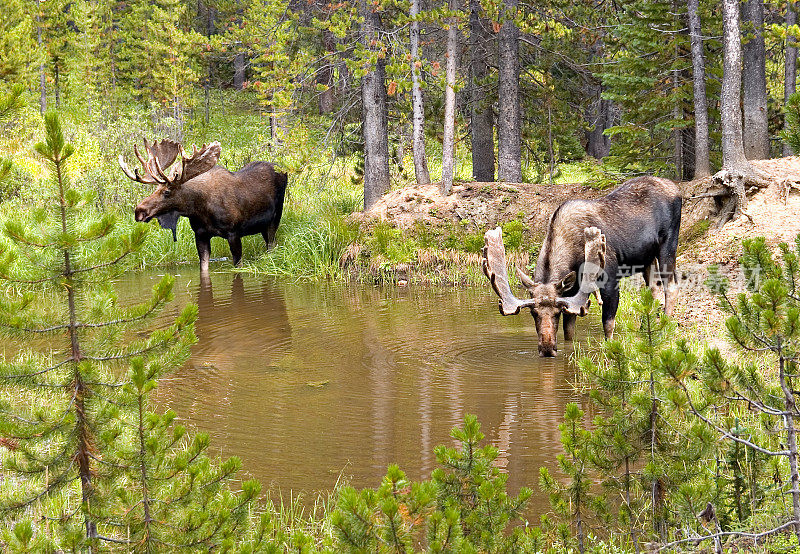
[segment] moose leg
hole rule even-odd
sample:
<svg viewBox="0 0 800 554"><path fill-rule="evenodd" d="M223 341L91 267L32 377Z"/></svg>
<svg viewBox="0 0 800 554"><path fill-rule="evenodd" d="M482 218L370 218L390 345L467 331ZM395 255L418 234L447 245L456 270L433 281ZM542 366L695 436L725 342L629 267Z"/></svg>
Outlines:
<svg viewBox="0 0 800 554"><path fill-rule="evenodd" d="M619 303L619 293L618 282L614 279L610 279L601 290L601 297L603 301L602 310L602 320L604 332L606 340L612 340L615 327L615 318Z"/></svg>
<svg viewBox="0 0 800 554"><path fill-rule="evenodd" d="M562 315L563 319L563 325L564 335L565 341L570 341L574 340L575 331L576 329L577 315L572 314L564 312Z"/></svg>
<svg viewBox="0 0 800 554"><path fill-rule="evenodd" d="M270 250L274 247L275 241L278 225L278 223L270 223L267 228L262 234L268 250Z"/></svg>
<svg viewBox="0 0 800 554"><path fill-rule="evenodd" d="M210 245L210 237L198 235L196 233L195 238L196 246L200 262L201 274L207 274L209 270L209 264L211 248Z"/></svg>
<svg viewBox="0 0 800 554"><path fill-rule="evenodd" d="M652 261L652 263L644 269L643 276L646 287L649 288L654 298L658 298L658 287L660 283L663 287L660 271L660 265L657 258ZM665 292L666 288L664 288Z"/></svg>
<svg viewBox="0 0 800 554"><path fill-rule="evenodd" d="M660 267L660 279L664 292L664 306L666 315L671 316L673 311L675 299L677 292L676 254L678 239L678 234L676 231L661 247L657 261Z"/></svg>
<svg viewBox="0 0 800 554"><path fill-rule="evenodd" d="M236 267L240 266L242 255L242 248L241 237L235 236L228 239L230 249L233 263Z"/></svg>

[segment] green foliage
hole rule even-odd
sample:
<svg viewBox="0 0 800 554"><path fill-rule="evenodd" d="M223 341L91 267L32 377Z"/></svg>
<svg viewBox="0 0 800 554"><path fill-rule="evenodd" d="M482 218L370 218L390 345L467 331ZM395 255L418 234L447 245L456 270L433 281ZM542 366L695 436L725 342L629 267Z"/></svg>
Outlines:
<svg viewBox="0 0 800 554"><path fill-rule="evenodd" d="M368 240L367 245L370 249L372 254L385 257L389 262L396 263L406 263L411 262L416 253L417 245L415 241L404 236L403 231L387 222L381 221L374 226Z"/></svg>
<svg viewBox="0 0 800 554"><path fill-rule="evenodd" d="M796 152L800 151L800 121L800 93L795 93L790 96L783 108L785 121L784 126L784 130L780 132L781 139L786 143Z"/></svg>
<svg viewBox="0 0 800 554"><path fill-rule="evenodd" d="M507 475L500 473L493 463L499 452L490 445L479 447L484 437L475 416L466 415L463 428L454 428L450 435L461 443L460 448L436 447L435 452L439 467L434 470L430 481L411 483L397 466L390 466L380 488L358 491L348 486L340 491L338 509L329 517L336 532L339 548L345 548L352 552L416 552L424 536L425 552L526 552L534 545L535 535L527 529L510 526L520 521L522 512L532 492L524 487L515 498L506 492Z"/></svg>
<svg viewBox="0 0 800 554"><path fill-rule="evenodd" d="M24 86L20 84L12 86L11 90L4 94L0 90L0 129L5 133L10 133L14 131L16 126L15 119L24 106L22 95L24 91ZM0 157L0 201L14 193L10 186L10 177L12 170L12 164L11 160Z"/></svg>
<svg viewBox="0 0 800 554"><path fill-rule="evenodd" d="M136 226L121 232L113 215L95 211L91 194L81 194L68 182L68 166L76 151L66 140L57 115L45 115L45 138L35 149L51 168L53 193L50 202L33 214L33 223L6 219L0 244L0 276L8 293L0 299L0 333L18 341L14 357L0 361L0 382L5 400L0 403L0 435L9 454L4 459L4 480L0 495L0 510L5 518L33 512L49 524L35 533L29 520L21 519L4 533L5 546L17 552L59 549L95 549L106 540L131 541L135 551L160 551L165 547L228 547L249 537L250 512L260 486L248 481L237 494L228 487L241 463L234 458L217 465L207 457L208 437L202 434L190 439L182 427L174 424L175 413L159 415L149 411L149 397L160 376L183 362L194 339L193 326L198 309L188 305L171 326L132 338L171 299L173 279L168 275L154 286L151 297L141 304L120 306L109 281L128 269L123 262L144 245L148 227ZM47 337L46 344L30 337Z"/></svg>
<svg viewBox="0 0 800 554"><path fill-rule="evenodd" d="M0 82L15 85L24 85L32 78L33 72L41 59L42 53L35 43L35 18L29 5L21 0L8 0L3 3L3 8L0 12Z"/></svg>

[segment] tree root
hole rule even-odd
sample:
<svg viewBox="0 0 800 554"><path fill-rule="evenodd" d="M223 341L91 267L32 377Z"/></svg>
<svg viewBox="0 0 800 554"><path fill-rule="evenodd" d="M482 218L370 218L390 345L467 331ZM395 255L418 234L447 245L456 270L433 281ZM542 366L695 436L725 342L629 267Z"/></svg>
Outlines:
<svg viewBox="0 0 800 554"><path fill-rule="evenodd" d="M744 216L753 222L752 218L747 212L747 194L759 189L768 187L771 182L768 175L752 167L742 169L736 168L723 169L712 176L712 186L701 196L708 197L714 197L718 208L716 227L719 228L729 221Z"/></svg>

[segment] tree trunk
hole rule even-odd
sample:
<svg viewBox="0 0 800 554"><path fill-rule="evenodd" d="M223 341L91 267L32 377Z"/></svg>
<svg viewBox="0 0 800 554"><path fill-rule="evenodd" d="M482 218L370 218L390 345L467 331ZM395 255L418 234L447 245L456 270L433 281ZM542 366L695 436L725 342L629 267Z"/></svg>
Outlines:
<svg viewBox="0 0 800 554"><path fill-rule="evenodd" d="M335 53L335 37L331 31L327 29L323 31L323 46L325 54L325 59L323 64L317 72L317 83L324 86L325 90L321 91L318 101L319 109L320 114L329 114L334 110L333 64L333 57Z"/></svg>
<svg viewBox="0 0 800 554"><path fill-rule="evenodd" d="M500 30L499 37L499 77L498 100L499 105L498 122L498 176L500 181L515 182L522 182L521 157L521 121L519 91L519 30L513 20L517 10L518 0L507 0L504 15L506 19Z"/></svg>
<svg viewBox="0 0 800 554"><path fill-rule="evenodd" d="M458 24L455 17L450 17L447 35L446 68L446 78L443 137L442 172L442 178L440 186L440 194L444 196L449 195L452 189L455 171L455 87L458 33ZM454 12L458 7L457 0L449 0L449 9Z"/></svg>
<svg viewBox="0 0 800 554"><path fill-rule="evenodd" d="M723 0L723 72L721 98L722 148L723 152L723 168L748 172L751 168L744 153L742 126L742 113L740 107L742 76L742 51L739 18L739 0Z"/></svg>
<svg viewBox="0 0 800 554"><path fill-rule="evenodd" d="M765 64L766 54L763 34L764 20L764 9L763 0L747 0L741 4L746 35L743 47L743 70L742 68L744 127L747 131L744 135L744 154L749 159L769 159L769 137Z"/></svg>
<svg viewBox="0 0 800 554"><path fill-rule="evenodd" d="M420 71L422 63L419 56L420 24L418 19L420 6L420 0L412 0L410 10L411 25L410 30L410 47L412 70L412 110L413 114L412 149L416 180L418 184L426 185L431 182L427 163L424 130L424 112Z"/></svg>
<svg viewBox="0 0 800 554"><path fill-rule="evenodd" d="M603 87L602 83L595 80L590 73L586 81L584 97L591 99L585 111L585 119L591 129L586 131L586 154L597 159L602 159L610 153L610 138L604 134L605 130L611 126L612 122L611 110L612 106L611 101L602 98ZM601 34L590 48L589 64L597 60L602 60L604 55L604 40Z"/></svg>
<svg viewBox="0 0 800 554"><path fill-rule="evenodd" d="M54 89L55 101L56 109L60 109L60 101L61 97L60 84L60 75L59 60L57 57L54 61L53 69L54 75Z"/></svg>
<svg viewBox="0 0 800 554"><path fill-rule="evenodd" d="M798 469L798 452L796 434L793 421L797 410L794 399L794 394L788 382L785 367L785 359L782 351L779 360L779 380L783 393L784 391L786 436L788 449L788 458L790 470L791 492L795 532L799 541L800 539L800 472Z"/></svg>
<svg viewBox="0 0 800 554"><path fill-rule="evenodd" d="M385 69L383 59L378 59L376 66L362 77L363 128L364 148L364 205L365 211L373 206L382 195L388 190L390 185L389 166L387 102L387 93L385 85ZM362 36L367 49L373 49L372 40L378 40L382 24L379 16L366 1L361 2L364 19L362 26Z"/></svg>
<svg viewBox="0 0 800 554"><path fill-rule="evenodd" d="M675 175L675 180L679 181L683 179L683 165L684 167L683 152L684 148L682 139L683 133L683 128L673 128L674 155ZM680 70L676 67L672 72L674 98L673 115L673 121L679 121L683 119L683 109L679 98L680 80ZM677 61L679 54L677 43L676 44L675 52Z"/></svg>
<svg viewBox="0 0 800 554"><path fill-rule="evenodd" d="M699 0L688 0L688 13L693 72L694 116L695 122L694 179L710 176L711 172L710 165L709 140L708 106L705 83L705 66L699 9Z"/></svg>
<svg viewBox="0 0 800 554"><path fill-rule="evenodd" d="M235 90L243 90L246 77L246 70L245 55L242 51L235 54L234 61L234 76L233 85Z"/></svg>
<svg viewBox="0 0 800 554"><path fill-rule="evenodd" d="M471 133L473 177L476 181L485 182L494 181L495 165L493 111L485 89L488 70L488 57L487 46L491 39L484 26L485 21L481 18L482 8L479 0L470 0L470 51L471 73L470 77L471 105L470 123Z"/></svg>
<svg viewBox="0 0 800 554"><path fill-rule="evenodd" d="M795 93L796 89L797 57L797 47L795 41L787 35L785 51L785 85L784 104L788 103L788 97ZM789 0L786 13L785 24L787 28L797 24L797 7L796 2ZM784 141L783 148L783 155L788 156L793 154L792 148Z"/></svg>
<svg viewBox="0 0 800 554"><path fill-rule="evenodd" d="M591 87L592 91L590 97L594 98L586 109L586 117L587 123L592 126L590 130L586 131L586 154L597 159L601 159L608 155L610 151L610 138L603 133L610 126L611 116L611 102L601 97L603 89L602 85L599 85Z"/></svg>

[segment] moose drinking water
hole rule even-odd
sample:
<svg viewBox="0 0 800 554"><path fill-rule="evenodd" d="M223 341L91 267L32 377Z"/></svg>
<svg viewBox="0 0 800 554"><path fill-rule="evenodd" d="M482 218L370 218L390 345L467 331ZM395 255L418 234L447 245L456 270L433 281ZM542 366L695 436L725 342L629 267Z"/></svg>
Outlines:
<svg viewBox="0 0 800 554"><path fill-rule="evenodd" d="M508 282L504 249L500 229L486 232L483 254L483 270L500 299L501 315L515 315L523 308L530 308L536 325L540 356L554 356L557 350L556 337L559 319L562 315L565 340L573 340L577 315L586 315L589 305L589 293L598 288L602 306L602 320L606 338L612 338L619 301L619 277L642 272L647 286L659 284L664 285L665 311L670 315L674 298L675 266L682 202L678 188L672 181L650 176L631 179L603 197L593 200L570 200L560 205L551 216L532 279L517 268L517 273L530 295L529 299L515 298Z"/></svg>
<svg viewBox="0 0 800 554"><path fill-rule="evenodd" d="M274 243L275 235L281 218L288 175L276 171L271 163L255 161L234 173L217 164L222 149L218 141L198 149L194 146L190 156L179 143L167 139L150 144L144 140L146 160L135 145L134 151L144 170L142 175L137 168L132 173L120 154L119 160L120 166L127 177L137 182L156 185L156 190L135 208L136 221L146 222L156 217L162 227L171 230L175 239L177 222L180 216L187 217L194 233L202 273L208 273L211 237L218 236L228 240L234 265L240 265L242 250L241 237L261 233L269 248Z"/></svg>

